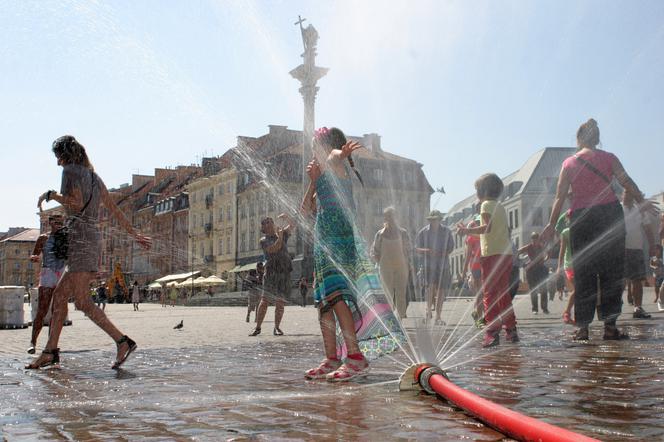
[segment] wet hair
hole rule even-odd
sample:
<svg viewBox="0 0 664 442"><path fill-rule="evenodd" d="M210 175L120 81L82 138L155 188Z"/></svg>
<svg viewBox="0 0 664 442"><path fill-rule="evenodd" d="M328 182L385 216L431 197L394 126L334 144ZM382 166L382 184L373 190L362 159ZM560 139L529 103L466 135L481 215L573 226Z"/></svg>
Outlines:
<svg viewBox="0 0 664 442"><path fill-rule="evenodd" d="M504 185L501 179L494 173L488 173L479 177L475 182L475 188L479 199L498 199L502 193L504 188Z"/></svg>
<svg viewBox="0 0 664 442"><path fill-rule="evenodd" d="M577 138L577 144L579 148L587 147L593 149L600 143L600 132L596 120L590 118L578 128L576 136Z"/></svg>
<svg viewBox="0 0 664 442"><path fill-rule="evenodd" d="M333 127L329 129L325 127L316 130L315 138L322 144L330 147L333 149L340 149L347 143L347 139L344 133L339 128ZM355 164L350 154L347 158L349 164L352 170L362 185L364 186L363 180L359 172L355 168Z"/></svg>
<svg viewBox="0 0 664 442"><path fill-rule="evenodd" d="M56 157L64 164L74 164L81 165L93 171L94 169L86 153L85 147L81 144L72 135L64 135L55 140L52 145L52 150Z"/></svg>

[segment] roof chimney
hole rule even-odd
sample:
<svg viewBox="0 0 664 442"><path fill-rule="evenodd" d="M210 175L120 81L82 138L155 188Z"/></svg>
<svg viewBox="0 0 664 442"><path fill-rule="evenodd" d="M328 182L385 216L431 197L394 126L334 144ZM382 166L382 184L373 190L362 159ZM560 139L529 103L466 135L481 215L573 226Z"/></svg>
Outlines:
<svg viewBox="0 0 664 442"><path fill-rule="evenodd" d="M364 134L362 140L362 145L369 150L374 153L382 153L381 144L381 136L375 133L368 134Z"/></svg>

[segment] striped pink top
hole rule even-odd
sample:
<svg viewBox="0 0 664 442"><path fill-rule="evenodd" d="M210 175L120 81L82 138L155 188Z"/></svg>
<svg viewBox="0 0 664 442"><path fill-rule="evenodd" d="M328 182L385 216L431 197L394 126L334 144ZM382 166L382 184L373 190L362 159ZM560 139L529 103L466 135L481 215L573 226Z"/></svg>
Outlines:
<svg viewBox="0 0 664 442"><path fill-rule="evenodd" d="M580 161L573 156L566 159L563 163L563 167L570 179L572 196L571 199L571 211L584 208L616 202L617 198L609 183L592 171ZM614 177L613 170L613 165L619 159L613 154L605 151L597 150L592 151L586 151L576 154L593 166L611 181Z"/></svg>

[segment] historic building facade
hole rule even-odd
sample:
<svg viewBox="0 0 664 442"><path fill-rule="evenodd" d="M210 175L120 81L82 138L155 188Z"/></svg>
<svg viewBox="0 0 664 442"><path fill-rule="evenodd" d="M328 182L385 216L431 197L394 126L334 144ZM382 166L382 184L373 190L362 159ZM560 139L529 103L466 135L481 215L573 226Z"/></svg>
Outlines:
<svg viewBox="0 0 664 442"><path fill-rule="evenodd" d="M6 237L0 241L0 285L9 285L24 286L27 288L36 287L38 283L39 263L34 263L29 260L40 233L39 229L25 229L19 233Z"/></svg>
<svg viewBox="0 0 664 442"><path fill-rule="evenodd" d="M282 212L297 218L303 190L302 167L302 132L271 124L268 133L260 137L238 137L237 146L218 158L206 159L203 166L207 175L187 185L190 198L189 222L190 226L189 250L195 269L205 269L226 278L231 273L246 271L263 257L259 242L261 236L260 221L268 215L278 224L277 216ZM383 209L391 205L395 207L403 225L413 234L424 225L432 190L418 162L383 151L378 134L369 134L362 137L348 137L366 146L354 153L356 168L362 175L364 186L354 177L352 179L358 226L369 245L375 233L383 224ZM302 232L298 231L289 242L289 250L293 256L301 255L303 248Z"/></svg>

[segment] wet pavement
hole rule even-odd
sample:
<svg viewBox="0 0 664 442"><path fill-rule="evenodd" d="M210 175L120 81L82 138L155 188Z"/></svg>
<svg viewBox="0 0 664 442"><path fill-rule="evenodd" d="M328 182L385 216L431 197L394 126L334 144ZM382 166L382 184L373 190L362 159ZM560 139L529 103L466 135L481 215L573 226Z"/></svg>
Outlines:
<svg viewBox="0 0 664 442"><path fill-rule="evenodd" d="M397 380L407 359L403 354L393 359L384 358L373 364L371 374L360 381L341 385L303 380L302 371L320 362L320 348L314 309L287 308L284 327L292 336L272 337L270 323L264 325L264 334L257 339L245 336L252 324L245 324L242 308L198 308L146 306L141 314L134 314L129 306L108 306L111 317L139 341L140 349L118 373L109 369L114 354L111 342L78 312L70 313L75 326L65 328L61 368L26 372L22 367L29 359L22 349L30 330L0 331L3 343L0 347L0 423L5 440L469 440L489 441L504 440L503 436L433 396L398 391ZM589 343L573 343L569 336L573 329L562 325L553 304L550 317L527 315L525 302L517 303L522 343L502 345L493 351L482 350L475 340L446 361L452 381L484 397L547 422L603 440L664 440L664 313L656 313L650 321L625 319L620 322L633 338L629 341L603 342L599 325L592 329ZM465 324L456 329L450 342L466 341L476 331ZM447 305L447 323L453 309L465 311L465 300ZM179 317L186 317L182 334L171 329Z"/></svg>

